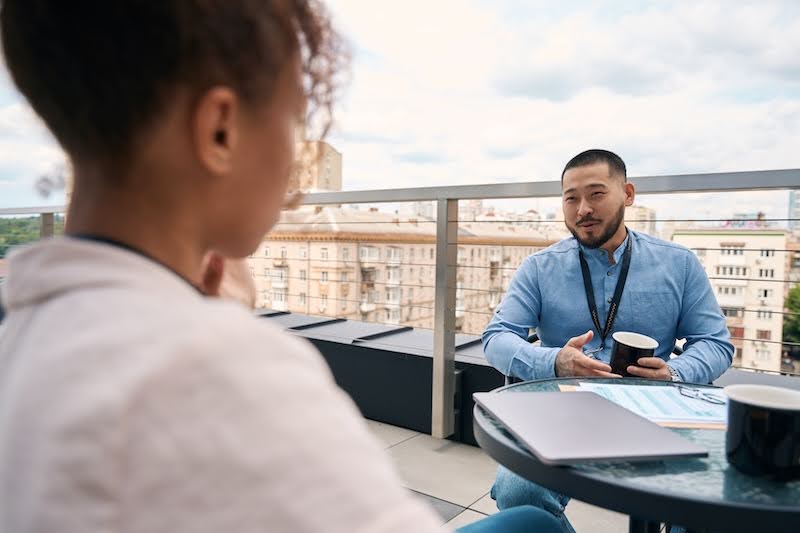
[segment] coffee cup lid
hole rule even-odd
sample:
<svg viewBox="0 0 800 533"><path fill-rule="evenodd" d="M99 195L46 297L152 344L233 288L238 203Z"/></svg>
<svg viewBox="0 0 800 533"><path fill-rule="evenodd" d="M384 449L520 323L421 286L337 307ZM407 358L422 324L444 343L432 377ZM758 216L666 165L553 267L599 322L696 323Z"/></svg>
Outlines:
<svg viewBox="0 0 800 533"><path fill-rule="evenodd" d="M659 345L658 341L648 336L633 332L619 331L612 334L612 338L616 341L626 345L642 349L656 349Z"/></svg>
<svg viewBox="0 0 800 533"><path fill-rule="evenodd" d="M766 385L746 384L727 385L724 390L729 399L745 404L756 406L769 409L800 411L800 392L792 389L785 388Z"/></svg>

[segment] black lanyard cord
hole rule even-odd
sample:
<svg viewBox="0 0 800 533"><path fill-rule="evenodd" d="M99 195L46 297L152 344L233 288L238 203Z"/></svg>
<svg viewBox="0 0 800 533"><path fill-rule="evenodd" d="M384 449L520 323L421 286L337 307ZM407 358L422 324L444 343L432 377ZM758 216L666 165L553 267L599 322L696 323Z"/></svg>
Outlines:
<svg viewBox="0 0 800 533"><path fill-rule="evenodd" d="M601 336L601 344L600 349L605 348L605 341L614 323L617 313L629 270L632 252L632 237L629 233L628 238L628 242L624 251L623 261L620 274L610 306L605 326L605 328L601 328L593 288L590 271L582 250L579 249L579 254L584 285L588 304L591 316L595 327L597 331Z"/></svg>

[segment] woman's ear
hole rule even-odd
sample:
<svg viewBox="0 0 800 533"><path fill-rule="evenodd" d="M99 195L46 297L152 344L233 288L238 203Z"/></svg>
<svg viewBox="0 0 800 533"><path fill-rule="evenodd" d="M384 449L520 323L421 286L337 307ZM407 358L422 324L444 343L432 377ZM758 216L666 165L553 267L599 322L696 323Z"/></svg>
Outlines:
<svg viewBox="0 0 800 533"><path fill-rule="evenodd" d="M233 156L238 138L238 123L237 118L239 103L237 95L230 89L225 87L215 87L206 92L199 100L194 111L194 130L193 135L196 154L201 163L211 174L218 175L228 174L233 166Z"/></svg>

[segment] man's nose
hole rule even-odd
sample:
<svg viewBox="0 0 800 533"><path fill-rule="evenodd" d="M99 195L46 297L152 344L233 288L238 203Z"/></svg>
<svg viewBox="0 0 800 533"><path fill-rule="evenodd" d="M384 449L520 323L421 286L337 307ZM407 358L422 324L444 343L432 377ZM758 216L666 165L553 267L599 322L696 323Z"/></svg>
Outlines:
<svg viewBox="0 0 800 533"><path fill-rule="evenodd" d="M578 213L579 218L582 218L592 213L593 210L590 204L586 201L582 199L579 204Z"/></svg>

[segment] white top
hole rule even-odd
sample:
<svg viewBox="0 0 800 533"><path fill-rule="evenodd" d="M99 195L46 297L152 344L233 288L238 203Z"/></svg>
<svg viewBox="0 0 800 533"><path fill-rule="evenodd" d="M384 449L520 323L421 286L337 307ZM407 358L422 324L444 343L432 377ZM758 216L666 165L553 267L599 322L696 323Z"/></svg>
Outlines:
<svg viewBox="0 0 800 533"><path fill-rule="evenodd" d="M204 297L169 270L134 253L101 243L62 238L13 252L2 298L8 314L0 329L0 531L7 533L145 532L150 533L343 532L419 532L439 530L439 518L405 490L349 397L337 388L323 359L310 345L249 314L241 305Z"/></svg>

